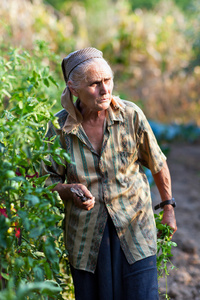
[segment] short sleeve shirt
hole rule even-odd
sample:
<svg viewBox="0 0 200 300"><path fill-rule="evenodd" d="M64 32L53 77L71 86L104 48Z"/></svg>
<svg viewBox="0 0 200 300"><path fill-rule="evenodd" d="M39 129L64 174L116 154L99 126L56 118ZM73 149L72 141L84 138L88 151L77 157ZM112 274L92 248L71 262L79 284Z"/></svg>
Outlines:
<svg viewBox="0 0 200 300"><path fill-rule="evenodd" d="M89 212L76 207L71 198L66 202L65 231L65 242L69 255L69 260L73 267L95 273L99 249L106 222L109 214L113 222L123 251L127 260L130 264L149 256L156 254L156 229L151 199L149 184L143 168L149 168L153 175L161 170L166 159L159 146L148 122L142 111L134 103L113 97L110 107L106 110L106 122L101 154L97 153L92 146L81 124L80 116L76 118L72 117L67 111L63 110L57 114L60 129L55 129L51 123L47 134L48 138L59 134L61 146L71 155L71 163L66 163L64 167L52 162L52 166L42 166L43 174L50 174L46 184L48 185L56 182L79 183L84 184L90 191L95 198L95 206ZM78 116L76 105L71 103L70 111L74 109Z"/></svg>

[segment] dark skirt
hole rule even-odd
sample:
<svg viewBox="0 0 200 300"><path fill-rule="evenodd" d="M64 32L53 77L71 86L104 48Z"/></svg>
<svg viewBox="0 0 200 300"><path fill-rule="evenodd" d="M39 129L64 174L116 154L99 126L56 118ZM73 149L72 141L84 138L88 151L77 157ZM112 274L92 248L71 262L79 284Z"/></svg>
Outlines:
<svg viewBox="0 0 200 300"><path fill-rule="evenodd" d="M120 242L113 224L109 216L105 229L99 252L97 267L94 274L90 272L75 269L71 265L71 270L75 288L75 294L76 300L159 300L158 291L157 271L156 264L156 256L151 256L129 265L120 246Z"/></svg>

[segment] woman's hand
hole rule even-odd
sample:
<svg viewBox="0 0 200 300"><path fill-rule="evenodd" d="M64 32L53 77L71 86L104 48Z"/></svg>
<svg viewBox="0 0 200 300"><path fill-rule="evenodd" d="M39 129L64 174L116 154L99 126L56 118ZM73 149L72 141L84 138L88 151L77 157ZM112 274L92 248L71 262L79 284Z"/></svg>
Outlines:
<svg viewBox="0 0 200 300"><path fill-rule="evenodd" d="M89 211L89 210L93 208L95 203L95 199L85 185L81 184L66 184L58 183L53 189L52 191L57 191L59 194L64 203L65 203L71 199L72 199L75 205L79 208L84 209ZM71 190L71 188L81 190L85 197L89 199L83 202L80 197L79 197L74 193Z"/></svg>
<svg viewBox="0 0 200 300"><path fill-rule="evenodd" d="M93 208L95 203L95 199L90 192L84 185L80 184L73 184L71 188L70 189L73 195L72 196L74 203L77 207L84 209L89 211L89 210ZM87 200L85 200L83 201L78 195L78 193L73 192L73 188L75 190L81 191L84 196Z"/></svg>
<svg viewBox="0 0 200 300"><path fill-rule="evenodd" d="M161 223L164 224L166 224L172 228L173 232L171 236L176 232L177 228L174 209L169 203L169 205L165 205L163 211L163 218Z"/></svg>

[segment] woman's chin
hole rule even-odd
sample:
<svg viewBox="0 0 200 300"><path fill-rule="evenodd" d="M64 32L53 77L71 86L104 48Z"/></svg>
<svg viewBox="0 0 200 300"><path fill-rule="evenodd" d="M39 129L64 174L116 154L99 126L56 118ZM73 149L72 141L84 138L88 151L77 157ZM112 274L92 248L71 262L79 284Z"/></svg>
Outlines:
<svg viewBox="0 0 200 300"><path fill-rule="evenodd" d="M109 105L110 107L110 102L112 101L108 100L102 100L97 104L99 105L97 105L99 109L104 110L108 109Z"/></svg>

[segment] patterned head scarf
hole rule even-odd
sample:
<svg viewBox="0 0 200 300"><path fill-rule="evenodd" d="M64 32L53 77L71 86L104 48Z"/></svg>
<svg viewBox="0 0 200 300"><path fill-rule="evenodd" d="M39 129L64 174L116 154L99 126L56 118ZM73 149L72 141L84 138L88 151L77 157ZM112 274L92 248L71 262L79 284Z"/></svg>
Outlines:
<svg viewBox="0 0 200 300"><path fill-rule="evenodd" d="M95 58L103 58L102 52L96 49L96 48L88 47L90 48L85 48L71 53L66 57L63 59L62 64L62 69L66 85L69 78L70 73L79 65L84 62L90 59Z"/></svg>
<svg viewBox="0 0 200 300"><path fill-rule="evenodd" d="M71 53L66 57L63 59L62 64L62 69L64 77L66 84L67 85L70 73L79 65L84 62L90 59L95 58L102 58L103 60L103 55L101 51L97 50L96 48L88 47ZM66 87L63 92L61 98L61 103L64 109L65 108L69 113L69 109L71 112L71 105L73 102L73 97L68 87L69 86L66 86Z"/></svg>

